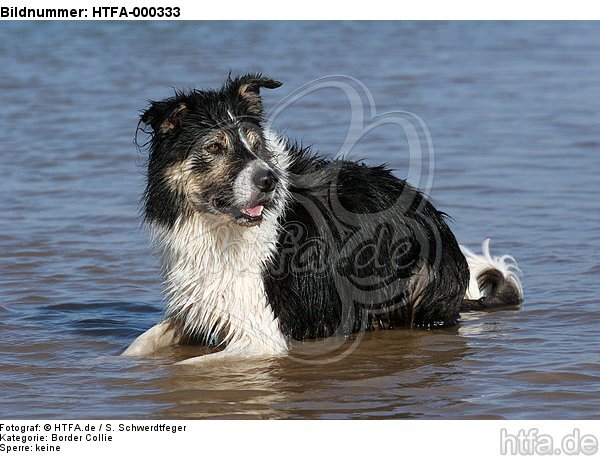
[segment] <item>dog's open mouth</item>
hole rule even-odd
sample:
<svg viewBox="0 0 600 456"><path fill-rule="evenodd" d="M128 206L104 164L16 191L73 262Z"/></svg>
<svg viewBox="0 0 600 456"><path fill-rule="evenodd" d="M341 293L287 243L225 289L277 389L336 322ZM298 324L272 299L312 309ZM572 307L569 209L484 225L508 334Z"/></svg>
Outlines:
<svg viewBox="0 0 600 456"><path fill-rule="evenodd" d="M243 226L254 226L260 224L263 219L263 213L266 202L264 201L258 201L246 207L237 207L229 205L223 201L213 200L212 204L215 210L221 213L231 215L235 222Z"/></svg>

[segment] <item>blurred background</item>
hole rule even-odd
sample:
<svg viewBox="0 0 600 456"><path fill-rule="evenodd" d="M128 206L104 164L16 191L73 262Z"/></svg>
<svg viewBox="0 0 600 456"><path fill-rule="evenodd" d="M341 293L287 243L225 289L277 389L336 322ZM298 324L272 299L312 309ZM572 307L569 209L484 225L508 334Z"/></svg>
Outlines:
<svg viewBox="0 0 600 456"><path fill-rule="evenodd" d="M600 418L600 338L600 229L600 24L584 22L208 22L38 22L0 23L0 341L0 418L190 418L203 417L364 418L368 417L447 418ZM485 237L492 238L492 254L514 254L524 273L525 303L522 310L467 314L457 328L431 331L394 331L366 334L351 355L337 362L313 365L286 359L188 369L170 365L174 360L191 354L194 348L168 350L151 359L123 360L115 357L140 333L161 319L161 278L138 217L144 182L145 155L133 143L138 117L149 101L171 96L174 88L218 87L230 72L260 71L285 83L279 90L263 92L267 111L299 87L324 76L345 75L361 81L372 94L378 113L406 111L422 117L433 139L435 164L430 194L438 208L452 215L452 227L460 242L476 249ZM325 153L337 154L349 131L350 105L342 91L331 88L314 92L290 106L275 120L277 128ZM382 126L361 139L351 154L370 163L392 162L398 177L408 178L409 152L402 130Z"/></svg>

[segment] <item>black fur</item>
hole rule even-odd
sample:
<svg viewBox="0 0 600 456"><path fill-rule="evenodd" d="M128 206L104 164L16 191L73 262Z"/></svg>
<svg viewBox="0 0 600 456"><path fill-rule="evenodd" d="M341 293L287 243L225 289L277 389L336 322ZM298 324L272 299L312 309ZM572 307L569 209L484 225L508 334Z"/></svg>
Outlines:
<svg viewBox="0 0 600 456"><path fill-rule="evenodd" d="M457 322L459 309L467 286L469 274L467 263L441 212L437 211L424 195L382 167L372 167L350 161L330 160L310 154L308 150L290 146L295 157L292 167L292 199L282 222L281 245L265 279L268 297L284 331L295 339L320 338L336 334L346 334L363 329L386 329L396 327L427 327L451 325ZM427 273L417 297L411 294L410 283L424 267Z"/></svg>

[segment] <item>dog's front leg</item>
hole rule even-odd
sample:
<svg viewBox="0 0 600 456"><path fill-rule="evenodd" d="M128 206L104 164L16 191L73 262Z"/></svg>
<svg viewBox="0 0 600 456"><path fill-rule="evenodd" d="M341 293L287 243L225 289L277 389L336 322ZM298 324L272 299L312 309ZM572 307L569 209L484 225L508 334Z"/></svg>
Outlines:
<svg viewBox="0 0 600 456"><path fill-rule="evenodd" d="M262 351L254 350L248 347L240 347L233 345L235 346L227 346L224 350L214 353L188 358L174 364L179 365L196 365L215 362L213 361L234 360L241 361L251 359L265 359L281 357L286 355L288 351Z"/></svg>
<svg viewBox="0 0 600 456"><path fill-rule="evenodd" d="M120 355L123 356L143 356L148 355L162 348L177 344L180 339L179 333L174 326L171 321L167 319L154 326L136 338L132 344Z"/></svg>
<svg viewBox="0 0 600 456"><path fill-rule="evenodd" d="M219 352L188 358L184 360L174 363L177 365L196 365L201 364L208 363L221 360L235 358L237 354L239 358L239 353L234 353L229 351L226 349Z"/></svg>

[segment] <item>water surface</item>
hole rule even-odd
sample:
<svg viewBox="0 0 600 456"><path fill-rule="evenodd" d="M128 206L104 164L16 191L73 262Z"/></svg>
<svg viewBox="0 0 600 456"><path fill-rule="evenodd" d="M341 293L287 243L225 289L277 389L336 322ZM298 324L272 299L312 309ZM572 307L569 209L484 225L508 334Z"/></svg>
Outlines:
<svg viewBox="0 0 600 456"><path fill-rule="evenodd" d="M0 24L0 189L0 373L2 418L547 418L600 418L600 364L600 264L600 25L596 23L192 23L5 23ZM435 171L431 196L438 207L453 216L452 227L461 242L474 247L491 236L493 253L513 253L523 270L526 301L521 310L468 314L456 328L431 331L393 331L365 334L346 357L329 363L334 355L307 357L304 363L292 358L212 365L196 370L171 364L196 352L198 348L176 348L146 359L126 360L115 358L136 336L162 318L161 278L138 219L145 156L132 144L138 115L148 100L170 96L172 89L217 85L229 71L261 70L286 83L281 89L264 94L268 108L305 83L330 74L355 77L369 88L380 113L400 110L415 113L425 121L435 145ZM349 103L340 90L326 89L299 100L276 120L278 128L329 153L338 153L347 133L350 118ZM394 162L399 177L409 177L406 140L397 128L384 127L366 136L353 152L371 163Z"/></svg>

